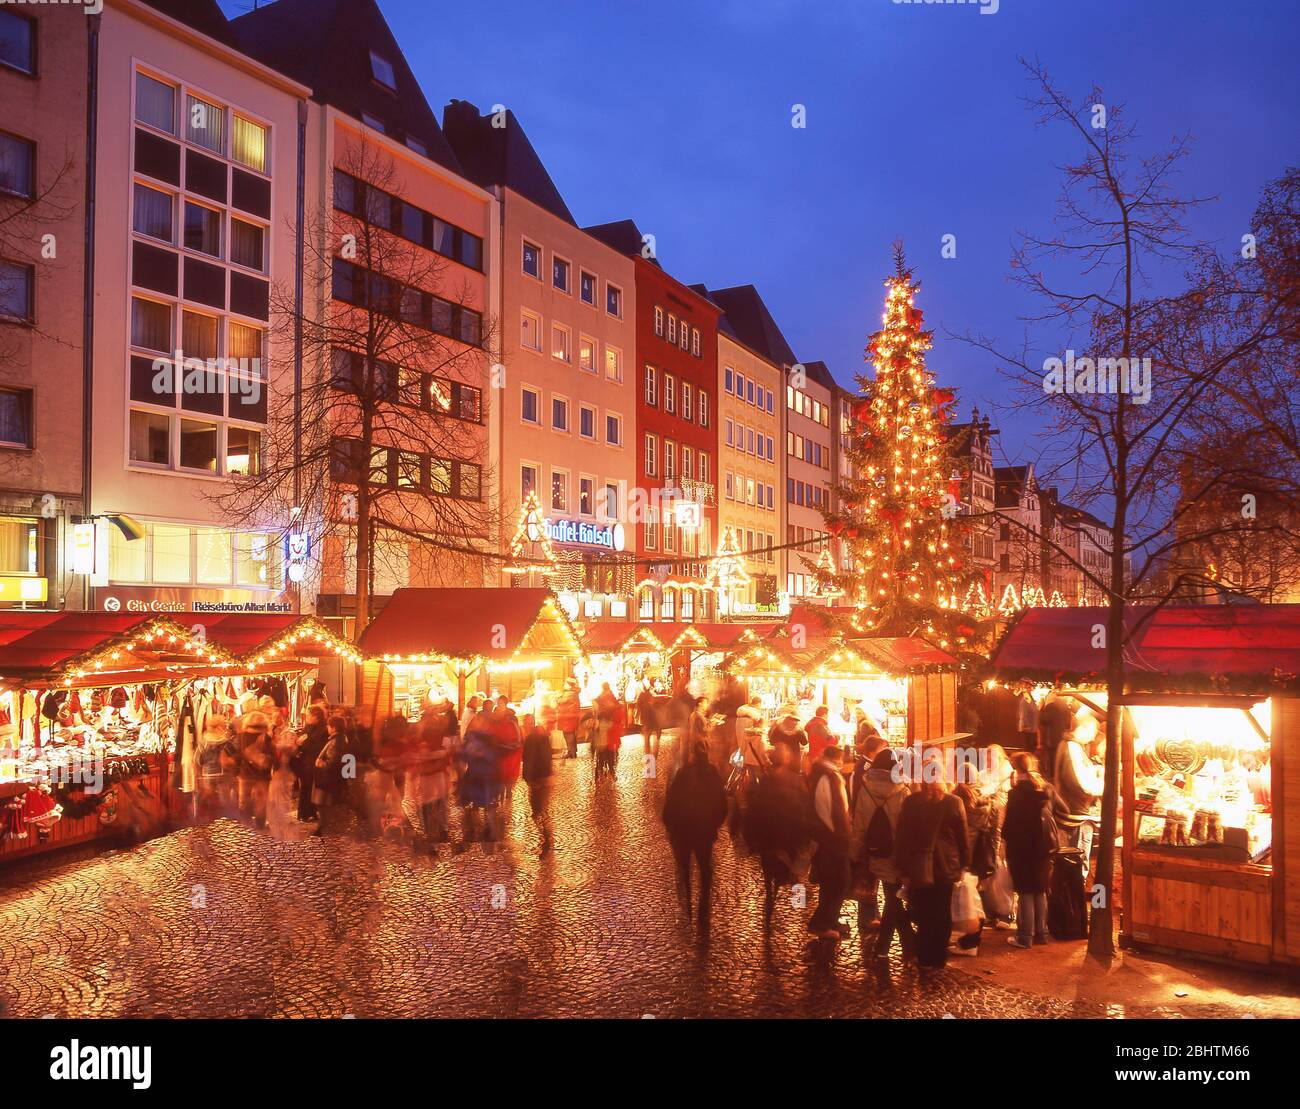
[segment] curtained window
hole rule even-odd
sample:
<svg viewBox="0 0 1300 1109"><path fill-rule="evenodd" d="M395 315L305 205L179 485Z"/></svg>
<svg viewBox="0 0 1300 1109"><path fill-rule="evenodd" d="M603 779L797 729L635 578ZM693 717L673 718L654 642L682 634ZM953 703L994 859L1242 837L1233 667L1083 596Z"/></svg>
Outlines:
<svg viewBox="0 0 1300 1109"><path fill-rule="evenodd" d="M176 134L175 117L176 89L143 73L136 73L136 119L169 134Z"/></svg>

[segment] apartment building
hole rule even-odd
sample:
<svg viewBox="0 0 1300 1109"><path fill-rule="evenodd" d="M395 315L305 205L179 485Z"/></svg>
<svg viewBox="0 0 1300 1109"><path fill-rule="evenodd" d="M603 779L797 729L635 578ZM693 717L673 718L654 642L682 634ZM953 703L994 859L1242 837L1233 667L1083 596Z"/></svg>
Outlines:
<svg viewBox="0 0 1300 1109"><path fill-rule="evenodd" d="M241 51L215 2L108 0L95 44L94 150L93 377L87 384L92 456L87 501L97 519L95 568L88 603L126 610L188 610L198 599L291 606L280 541L291 521L270 515L234 525L218 501L233 485L261 471L271 399L292 386L284 340L273 333L272 287L295 283L296 199L304 177L297 143L299 117L310 89ZM107 519L124 513L145 526L141 538Z"/></svg>
<svg viewBox="0 0 1300 1109"><path fill-rule="evenodd" d="M786 542L793 545L787 550L786 588L791 604L818 598L816 570L820 554L830 541L823 514L830 508L838 427L832 432L832 412L836 410L838 387L824 361L793 365L786 373L785 454Z"/></svg>
<svg viewBox="0 0 1300 1109"><path fill-rule="evenodd" d="M308 316L314 311L330 342L304 349L305 386L328 381L329 493L313 526L322 538L314 604L321 615L350 618L357 584L357 504L363 493L376 514L367 586L372 614L397 587L479 584L496 568L478 553L496 546L496 480L489 461L490 372L499 307L491 269L499 254L497 200L467 177L374 0L282 0L231 20L231 30L243 48L311 90L303 114L307 258L324 258L329 270L316 281L307 265ZM363 350L368 320L375 322L388 344L378 355ZM374 245L359 252L350 237Z"/></svg>
<svg viewBox="0 0 1300 1109"><path fill-rule="evenodd" d="M87 56L93 24L82 8L53 5L0 6L0 244L0 609L80 607L86 578L72 575L69 556L74 521L82 516L85 472L82 385L89 368L85 358L85 182L87 147Z"/></svg>
<svg viewBox="0 0 1300 1109"><path fill-rule="evenodd" d="M1017 598L1023 599L1028 592L1044 589L1041 498L1033 463L1021 466L994 468L995 506L999 520L996 545L998 563L994 576L994 595L991 599L996 608L1008 585L1013 586Z"/></svg>
<svg viewBox="0 0 1300 1109"><path fill-rule="evenodd" d="M645 238L632 219L587 228L588 232L633 261L635 313L635 412L636 486L630 498L629 518L636 526L636 551L640 566L636 610L639 619L687 622L714 618L713 596L706 587L718 530L716 482L718 473L717 384L719 307L665 271Z"/></svg>
<svg viewBox="0 0 1300 1109"><path fill-rule="evenodd" d="M987 603L996 606L1001 592L995 592L994 581L998 566L999 520L995 517L996 493L992 447L992 439L1000 433L992 427L989 418L973 408L969 422L948 424L949 441L954 445L953 458L960 481L957 528L964 553L963 561L972 581L978 581ZM978 596L972 591L971 602Z"/></svg>
<svg viewBox="0 0 1300 1109"><path fill-rule="evenodd" d="M636 348L636 277L633 259L580 228L512 111L484 114L469 102L454 100L443 111L443 129L467 176L495 194L500 205L499 268L501 292L500 361L505 369L497 383L491 454L500 478L499 548L507 549L524 498L535 493L546 516L546 532L560 562L556 582L562 602L572 617L627 619L637 580L633 551L636 539L626 517L629 495L636 482L634 353ZM690 405L689 383L683 382L679 404Z"/></svg>
<svg viewBox="0 0 1300 1109"><path fill-rule="evenodd" d="M797 360L754 285L746 285L710 291L694 286L723 310L718 332L719 400L719 533L732 533L736 547L744 553L748 582L736 592L734 614L742 616L772 616L782 611L780 596L785 583L785 552L783 546L785 500L782 493L782 385L785 371Z"/></svg>

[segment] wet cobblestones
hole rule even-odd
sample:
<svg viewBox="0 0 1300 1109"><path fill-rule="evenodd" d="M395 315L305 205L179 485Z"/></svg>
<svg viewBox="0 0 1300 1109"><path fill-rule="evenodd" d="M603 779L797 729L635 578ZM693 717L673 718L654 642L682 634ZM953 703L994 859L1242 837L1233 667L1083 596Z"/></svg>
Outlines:
<svg viewBox="0 0 1300 1109"><path fill-rule="evenodd" d="M642 778L639 749L625 748L617 782L593 783L588 760L556 763L556 852L541 861L522 786L509 815L509 845L489 856L479 846L434 860L398 845L333 836L284 843L229 819L172 833L126 851L21 862L0 873L0 1003L6 1016L569 1016L672 1017L733 1016L1013 1017L1106 1016L1105 1008L1001 987L971 961L924 982L894 956L884 974L864 966L856 934L828 955L804 931L808 912L781 904L769 936L761 928L762 885L756 860L737 854L725 829L716 848L717 888L711 933L704 939L678 906L671 859L658 817L664 783Z"/></svg>

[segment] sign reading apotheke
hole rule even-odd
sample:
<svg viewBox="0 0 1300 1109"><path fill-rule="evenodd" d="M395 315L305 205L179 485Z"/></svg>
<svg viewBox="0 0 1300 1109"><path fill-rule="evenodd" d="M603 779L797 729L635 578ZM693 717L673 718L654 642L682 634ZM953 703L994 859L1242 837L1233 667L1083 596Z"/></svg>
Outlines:
<svg viewBox="0 0 1300 1109"><path fill-rule="evenodd" d="M584 522L558 519L548 519L543 522L546 534L550 542L602 548L613 551L623 551L625 547L625 535L623 526L618 523L605 526Z"/></svg>

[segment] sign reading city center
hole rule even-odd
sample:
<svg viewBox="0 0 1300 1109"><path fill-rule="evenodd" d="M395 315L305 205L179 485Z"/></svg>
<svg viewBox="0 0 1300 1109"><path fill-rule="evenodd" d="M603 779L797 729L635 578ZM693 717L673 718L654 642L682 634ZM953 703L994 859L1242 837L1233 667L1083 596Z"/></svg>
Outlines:
<svg viewBox="0 0 1300 1109"><path fill-rule="evenodd" d="M625 547L625 534L622 524L602 525L586 522L558 519L548 519L543 522L546 534L550 542L600 548L612 551L623 551Z"/></svg>

